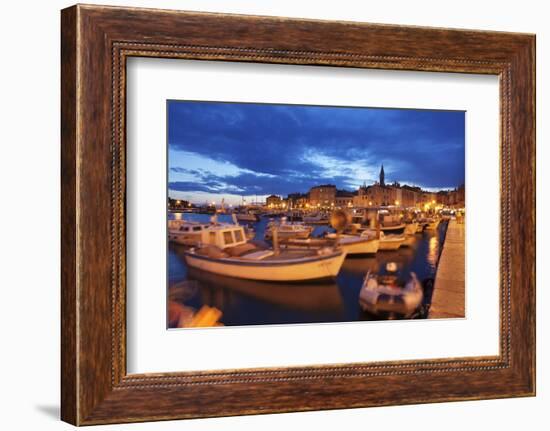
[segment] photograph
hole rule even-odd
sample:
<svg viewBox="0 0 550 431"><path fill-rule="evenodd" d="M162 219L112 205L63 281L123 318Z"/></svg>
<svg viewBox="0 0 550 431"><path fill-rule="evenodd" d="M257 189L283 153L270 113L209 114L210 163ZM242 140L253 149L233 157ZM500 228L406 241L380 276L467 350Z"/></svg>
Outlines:
<svg viewBox="0 0 550 431"><path fill-rule="evenodd" d="M304 324L465 317L465 111L204 101L167 100L167 325L169 329L231 326Z"/></svg>

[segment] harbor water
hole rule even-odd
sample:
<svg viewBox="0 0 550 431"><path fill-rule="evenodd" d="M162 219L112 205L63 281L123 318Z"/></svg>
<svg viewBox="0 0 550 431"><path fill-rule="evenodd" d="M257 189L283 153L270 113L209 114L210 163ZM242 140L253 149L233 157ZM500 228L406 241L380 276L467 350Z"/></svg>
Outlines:
<svg viewBox="0 0 550 431"><path fill-rule="evenodd" d="M274 283L230 278L186 267L184 256L185 246L168 243L168 298L190 309L199 310L204 306L213 307L221 312L219 322L226 326L344 322L382 319L362 310L359 304L359 294L364 277L369 270L376 273L385 272L386 262L396 262L401 273L415 272L425 287L424 310L428 309L431 298L431 282L435 277L439 257L445 237L447 223L441 223L437 229L416 234L414 243L409 247L402 247L395 251L379 251L376 255L365 257L347 257L338 275L333 281L302 283ZM251 223L255 230L256 239L263 240L268 218L263 216L259 222ZM187 213L182 217L191 221L209 222L211 215ZM326 226L316 226L312 236L318 236L330 228ZM219 222L232 222L230 215L218 215ZM419 312L415 318L425 318L428 312ZM182 214L169 213L169 218L181 218Z"/></svg>

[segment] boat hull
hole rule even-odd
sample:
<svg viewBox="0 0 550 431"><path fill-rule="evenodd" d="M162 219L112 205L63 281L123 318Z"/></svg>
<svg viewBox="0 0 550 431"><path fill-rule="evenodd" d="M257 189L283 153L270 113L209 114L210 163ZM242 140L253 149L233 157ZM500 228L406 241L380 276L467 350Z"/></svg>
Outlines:
<svg viewBox="0 0 550 431"><path fill-rule="evenodd" d="M402 234L407 226L404 224L399 224L401 225L387 226L381 225L380 228L381 231L387 234Z"/></svg>
<svg viewBox="0 0 550 431"><path fill-rule="evenodd" d="M232 258L213 258L196 254L190 251L185 253L185 259L188 266L216 274L237 278L253 280L284 282L296 282L332 278L337 275L346 256L345 252L341 251L335 252L328 255L308 257L289 260L252 261L248 262L242 259Z"/></svg>
<svg viewBox="0 0 550 431"><path fill-rule="evenodd" d="M379 244L379 250L384 251L394 251L399 249L404 242L404 238L401 237L397 239L392 238L388 238L380 239Z"/></svg>
<svg viewBox="0 0 550 431"><path fill-rule="evenodd" d="M238 221L245 222L256 222L259 220L258 216L257 216L253 214L236 214L236 217Z"/></svg>
<svg viewBox="0 0 550 431"><path fill-rule="evenodd" d="M423 291L419 284L416 284L414 289L400 289L394 292L383 287L379 289L371 289L364 287L361 290L359 296L359 302L362 309L372 314L377 315L394 314L399 315L405 318L412 316L418 310L422 303L423 295Z"/></svg>
<svg viewBox="0 0 550 431"><path fill-rule="evenodd" d="M411 235L415 234L418 230L418 228L419 224L415 222L413 223L406 224L404 232L407 235Z"/></svg>
<svg viewBox="0 0 550 431"><path fill-rule="evenodd" d="M362 309L374 315L384 315L389 313L393 313L406 318L412 316L420 306L422 301L422 292L416 292L412 293L408 296L404 296L397 298L388 299L387 301L379 300L385 298L381 295L378 295L373 292L361 292L359 302Z"/></svg>
<svg viewBox="0 0 550 431"><path fill-rule="evenodd" d="M402 244L399 246L404 247L408 247L412 246L415 242L416 238L414 234L412 235L406 235L404 240Z"/></svg>
<svg viewBox="0 0 550 431"><path fill-rule="evenodd" d="M297 239L308 239L312 231L312 229L305 229L307 230L297 231L278 231L278 237L280 240ZM265 235L265 239L271 240L273 235L272 235L271 231L268 231Z"/></svg>
<svg viewBox="0 0 550 431"><path fill-rule="evenodd" d="M341 238L339 244L342 249L349 255L364 255L375 254L379 249L379 245L380 241L377 239L373 239L365 240L361 238Z"/></svg>

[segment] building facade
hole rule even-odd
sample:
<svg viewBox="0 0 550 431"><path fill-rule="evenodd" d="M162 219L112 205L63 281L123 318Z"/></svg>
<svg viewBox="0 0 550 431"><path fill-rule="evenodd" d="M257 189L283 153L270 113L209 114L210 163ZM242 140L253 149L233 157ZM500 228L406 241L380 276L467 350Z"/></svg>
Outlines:
<svg viewBox="0 0 550 431"><path fill-rule="evenodd" d="M336 185L328 184L316 186L311 188L309 194L309 205L313 207L329 208L335 206L336 202Z"/></svg>
<svg viewBox="0 0 550 431"><path fill-rule="evenodd" d="M281 197L276 195L271 195L266 198L266 206L269 208L279 208L281 207L283 202Z"/></svg>
<svg viewBox="0 0 550 431"><path fill-rule="evenodd" d="M309 205L309 198L307 193L292 193L288 195L287 199L289 207L290 208L306 208L307 205Z"/></svg>
<svg viewBox="0 0 550 431"><path fill-rule="evenodd" d="M355 193L344 190L337 190L336 193L335 201L335 205L336 207L341 209L345 208L349 208L353 206L354 199Z"/></svg>

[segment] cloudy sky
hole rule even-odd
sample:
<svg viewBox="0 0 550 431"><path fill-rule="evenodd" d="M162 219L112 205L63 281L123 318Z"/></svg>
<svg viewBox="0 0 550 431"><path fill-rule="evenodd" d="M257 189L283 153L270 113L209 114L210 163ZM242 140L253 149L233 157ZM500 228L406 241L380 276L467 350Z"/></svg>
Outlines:
<svg viewBox="0 0 550 431"><path fill-rule="evenodd" d="M269 194L286 195L293 192L307 192L314 184L331 183L342 189L354 190L365 181L367 185L377 180L381 163L385 166L386 182L397 181L433 190L453 188L465 182L465 114L461 111L447 111L359 108L182 101L168 101L168 134L169 196L200 203L225 200L229 205L241 203L242 196L248 202L262 200Z"/></svg>

